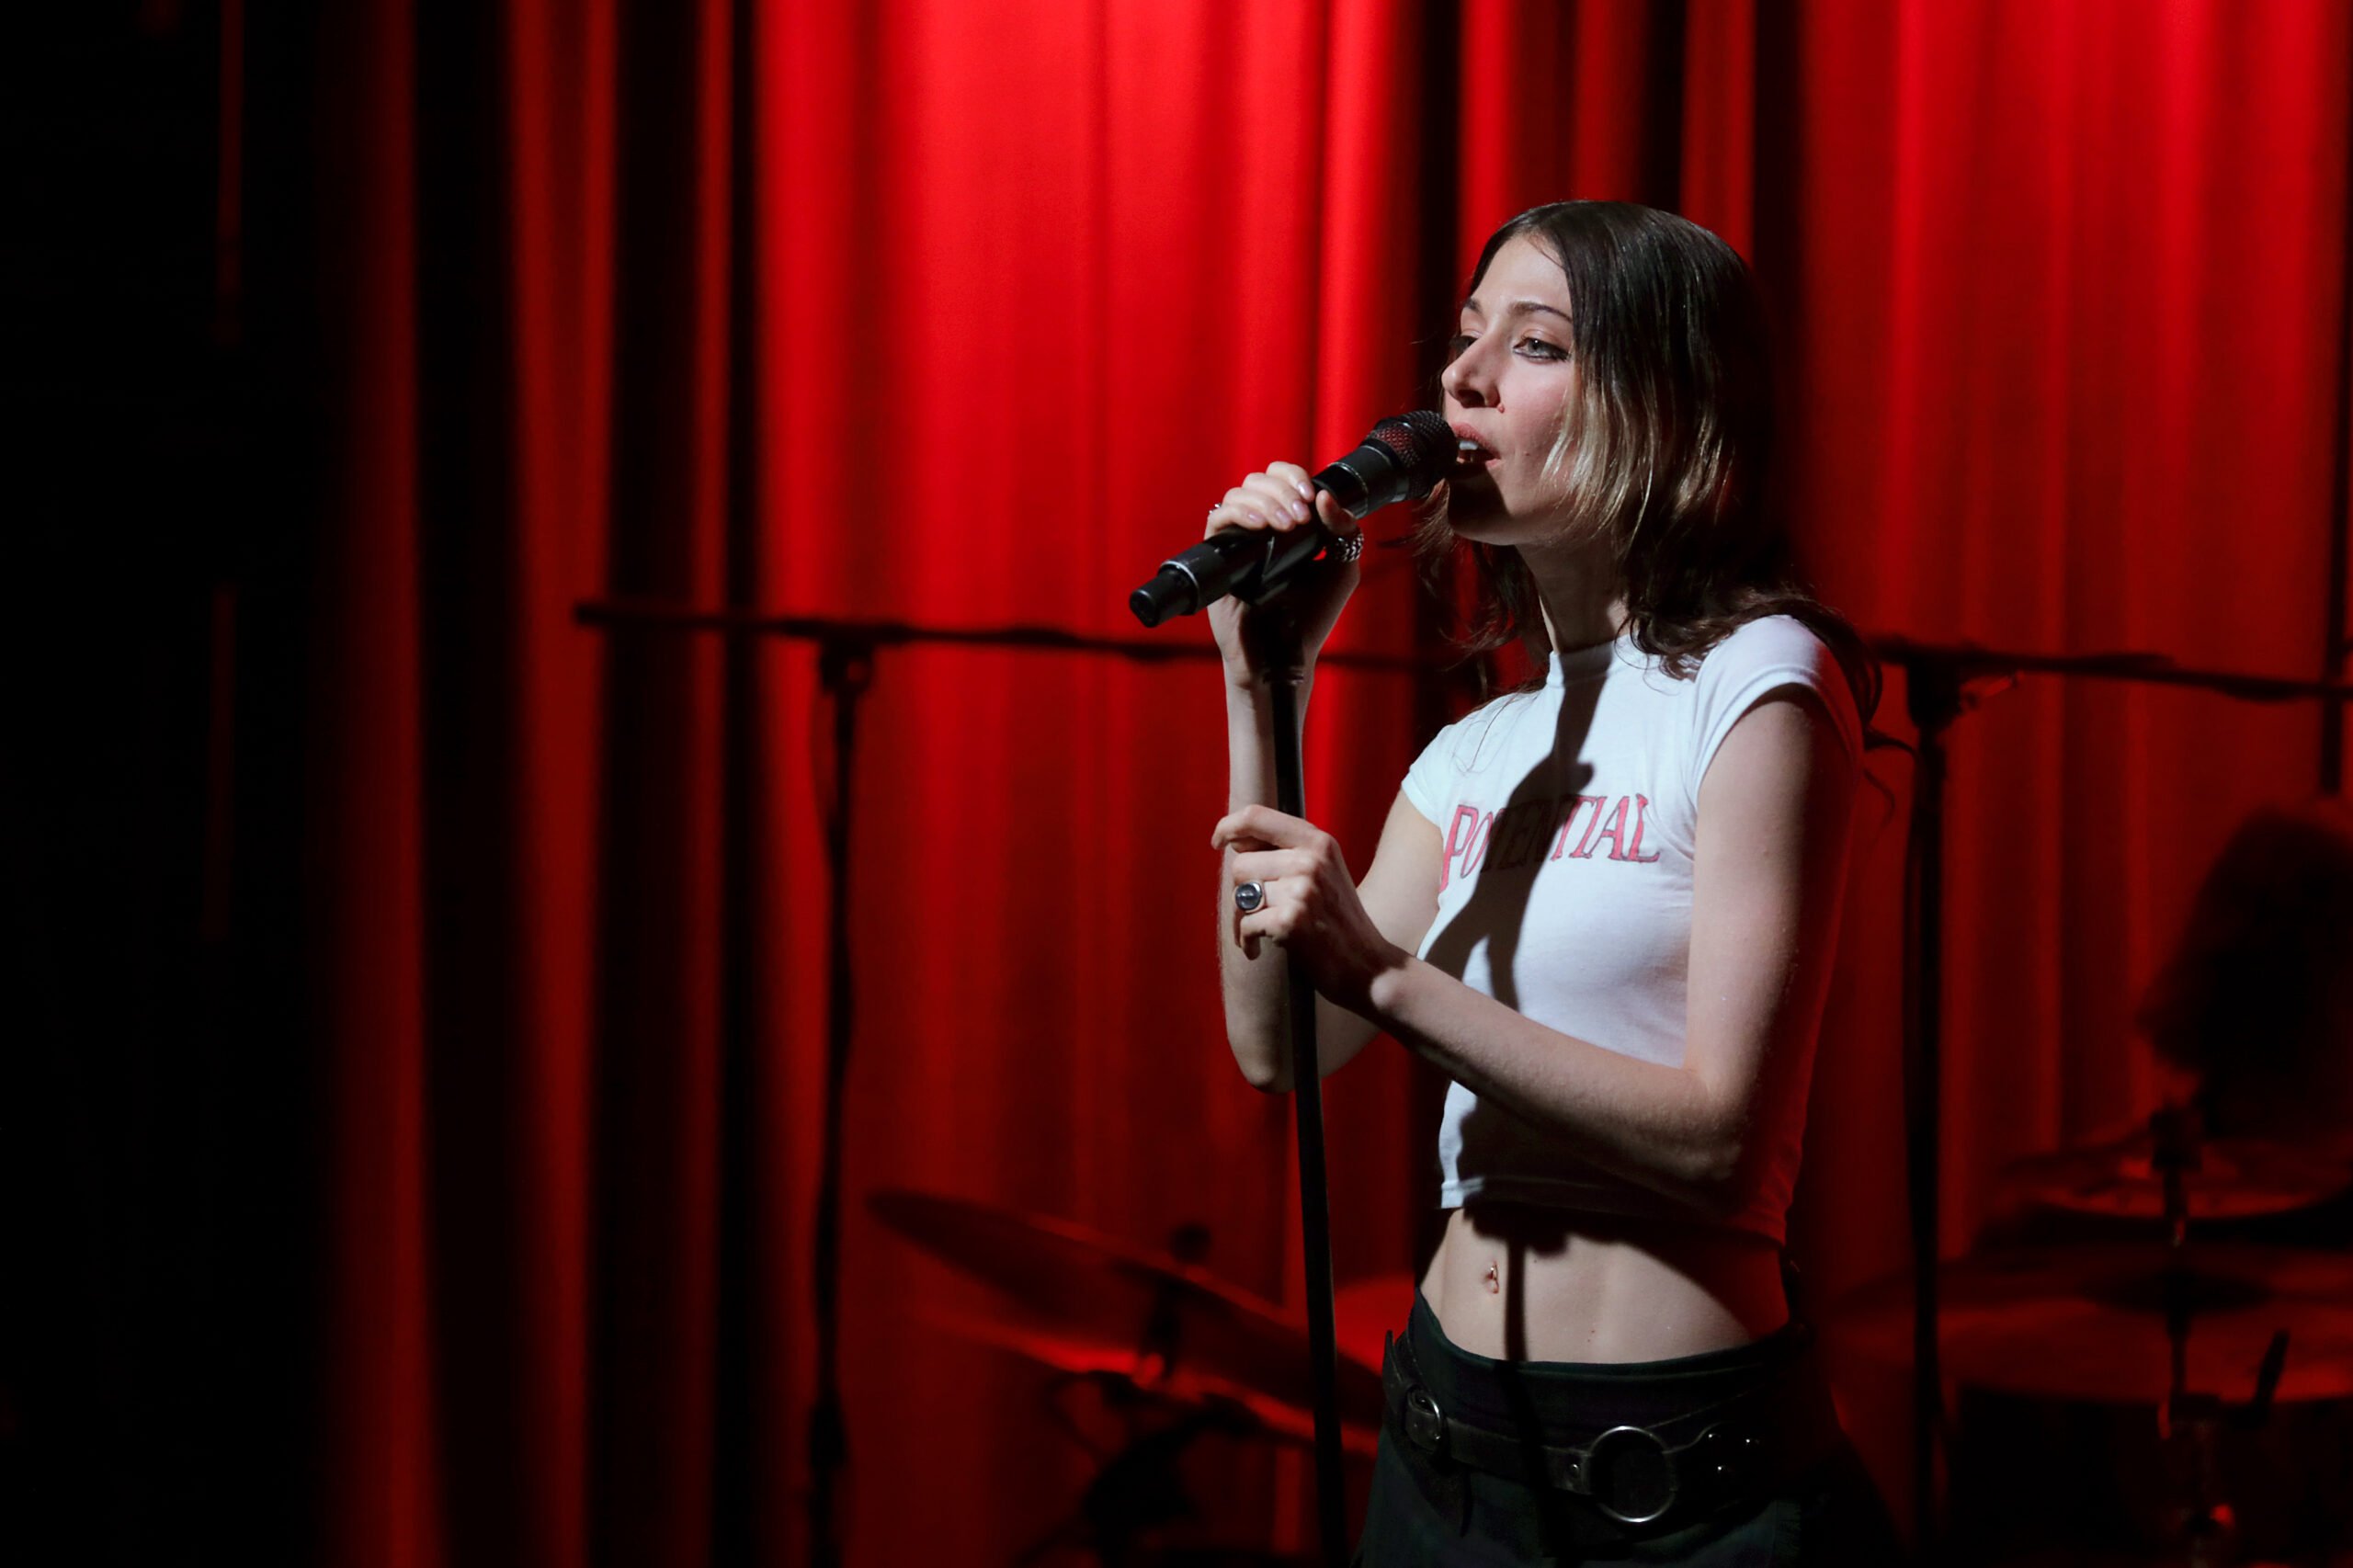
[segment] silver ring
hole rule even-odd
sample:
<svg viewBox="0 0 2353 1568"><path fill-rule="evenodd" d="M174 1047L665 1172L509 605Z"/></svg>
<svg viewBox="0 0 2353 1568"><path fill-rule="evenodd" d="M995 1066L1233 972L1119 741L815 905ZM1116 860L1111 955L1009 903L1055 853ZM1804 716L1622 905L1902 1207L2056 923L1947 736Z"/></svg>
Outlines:
<svg viewBox="0 0 2353 1568"><path fill-rule="evenodd" d="M1265 888L1259 881L1248 881L1238 884L1234 891L1234 903L1238 910L1245 915L1255 913L1266 903Z"/></svg>
<svg viewBox="0 0 2353 1568"><path fill-rule="evenodd" d="M1352 563L1360 558L1365 547L1363 532L1359 529L1333 541L1327 552L1341 563Z"/></svg>

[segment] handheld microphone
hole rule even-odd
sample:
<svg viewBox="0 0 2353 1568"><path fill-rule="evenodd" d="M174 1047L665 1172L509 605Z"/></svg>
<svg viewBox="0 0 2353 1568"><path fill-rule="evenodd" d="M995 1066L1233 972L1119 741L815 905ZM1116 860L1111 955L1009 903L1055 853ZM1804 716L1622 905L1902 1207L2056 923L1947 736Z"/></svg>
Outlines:
<svg viewBox="0 0 2353 1568"><path fill-rule="evenodd" d="M1154 627L1175 615L1194 613L1229 594L1253 605L1277 592L1334 541L1332 534L1313 519L1287 530L1233 528L1219 530L1163 564L1155 575L1131 594L1130 608L1143 626ZM1313 476L1313 487L1333 494L1351 517L1359 518L1394 501L1425 497L1448 470L1457 443L1450 426L1435 412L1416 411L1380 421L1354 450Z"/></svg>

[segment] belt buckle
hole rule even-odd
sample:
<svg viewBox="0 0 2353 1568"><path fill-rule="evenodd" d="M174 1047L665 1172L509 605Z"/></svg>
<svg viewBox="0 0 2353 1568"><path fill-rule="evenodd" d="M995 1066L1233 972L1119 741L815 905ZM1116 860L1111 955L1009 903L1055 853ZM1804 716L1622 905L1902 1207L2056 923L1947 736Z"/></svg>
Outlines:
<svg viewBox="0 0 2353 1568"><path fill-rule="evenodd" d="M1643 1527L1660 1520L1673 1508L1682 1492L1680 1469L1675 1454L1655 1433L1640 1426L1621 1426L1603 1432L1587 1445L1577 1466L1577 1490L1604 1515L1620 1525Z"/></svg>
<svg viewBox="0 0 2353 1568"><path fill-rule="evenodd" d="M1419 1383L1409 1385L1404 1400L1403 1423L1406 1435L1415 1444L1434 1456L1442 1456L1445 1449L1446 1424L1442 1412L1433 1397Z"/></svg>

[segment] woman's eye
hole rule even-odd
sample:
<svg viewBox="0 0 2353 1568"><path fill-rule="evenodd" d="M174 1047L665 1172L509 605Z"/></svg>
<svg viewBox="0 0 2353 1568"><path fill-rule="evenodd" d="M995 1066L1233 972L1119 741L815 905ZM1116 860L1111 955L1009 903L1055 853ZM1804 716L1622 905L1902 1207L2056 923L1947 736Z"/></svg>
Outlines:
<svg viewBox="0 0 2353 1568"><path fill-rule="evenodd" d="M1469 334L1458 334L1449 339L1447 346L1447 358L1450 361L1461 357L1475 339Z"/></svg>
<svg viewBox="0 0 2353 1568"><path fill-rule="evenodd" d="M1518 347L1522 353L1540 360L1556 360L1567 358L1567 353L1565 349L1544 339L1533 336L1522 339Z"/></svg>

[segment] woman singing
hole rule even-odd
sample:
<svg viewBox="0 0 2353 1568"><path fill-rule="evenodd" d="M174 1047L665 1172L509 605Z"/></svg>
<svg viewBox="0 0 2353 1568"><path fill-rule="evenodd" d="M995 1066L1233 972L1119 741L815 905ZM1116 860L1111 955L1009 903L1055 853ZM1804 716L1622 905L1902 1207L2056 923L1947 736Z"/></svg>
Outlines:
<svg viewBox="0 0 2353 1568"><path fill-rule="evenodd" d="M1722 239L1673 215L1623 203L1541 206L1506 223L1481 254L1441 384L1459 453L1423 524L1427 549L1461 551L1483 581L1482 649L1523 637L1550 655L1545 677L1441 731L1409 769L1360 884L1328 835L1274 810L1269 702L1246 619L1278 612L1296 622L1312 664L1358 578L1339 555L1266 611L1223 601L1211 615L1227 676L1232 807L1219 824L1221 964L1230 1044L1246 1079L1265 1090L1288 1089L1281 949L1302 959L1315 984L1321 1071L1336 1072L1382 1030L1451 1078L1438 1149L1448 1223L1384 1372L1390 1400L1361 1553L1372 1566L1443 1562L1890 1562L1888 1521L1838 1429L1805 1325L1790 1314L1780 1262L1785 1211L1799 1165L1813 1048L1836 945L1851 804L1876 677L1855 633L1796 585L1761 484L1772 428L1771 380L1754 278ZM1314 517L1344 540L1355 525L1295 464L1275 463L1228 491L1208 526L1288 528Z"/></svg>

